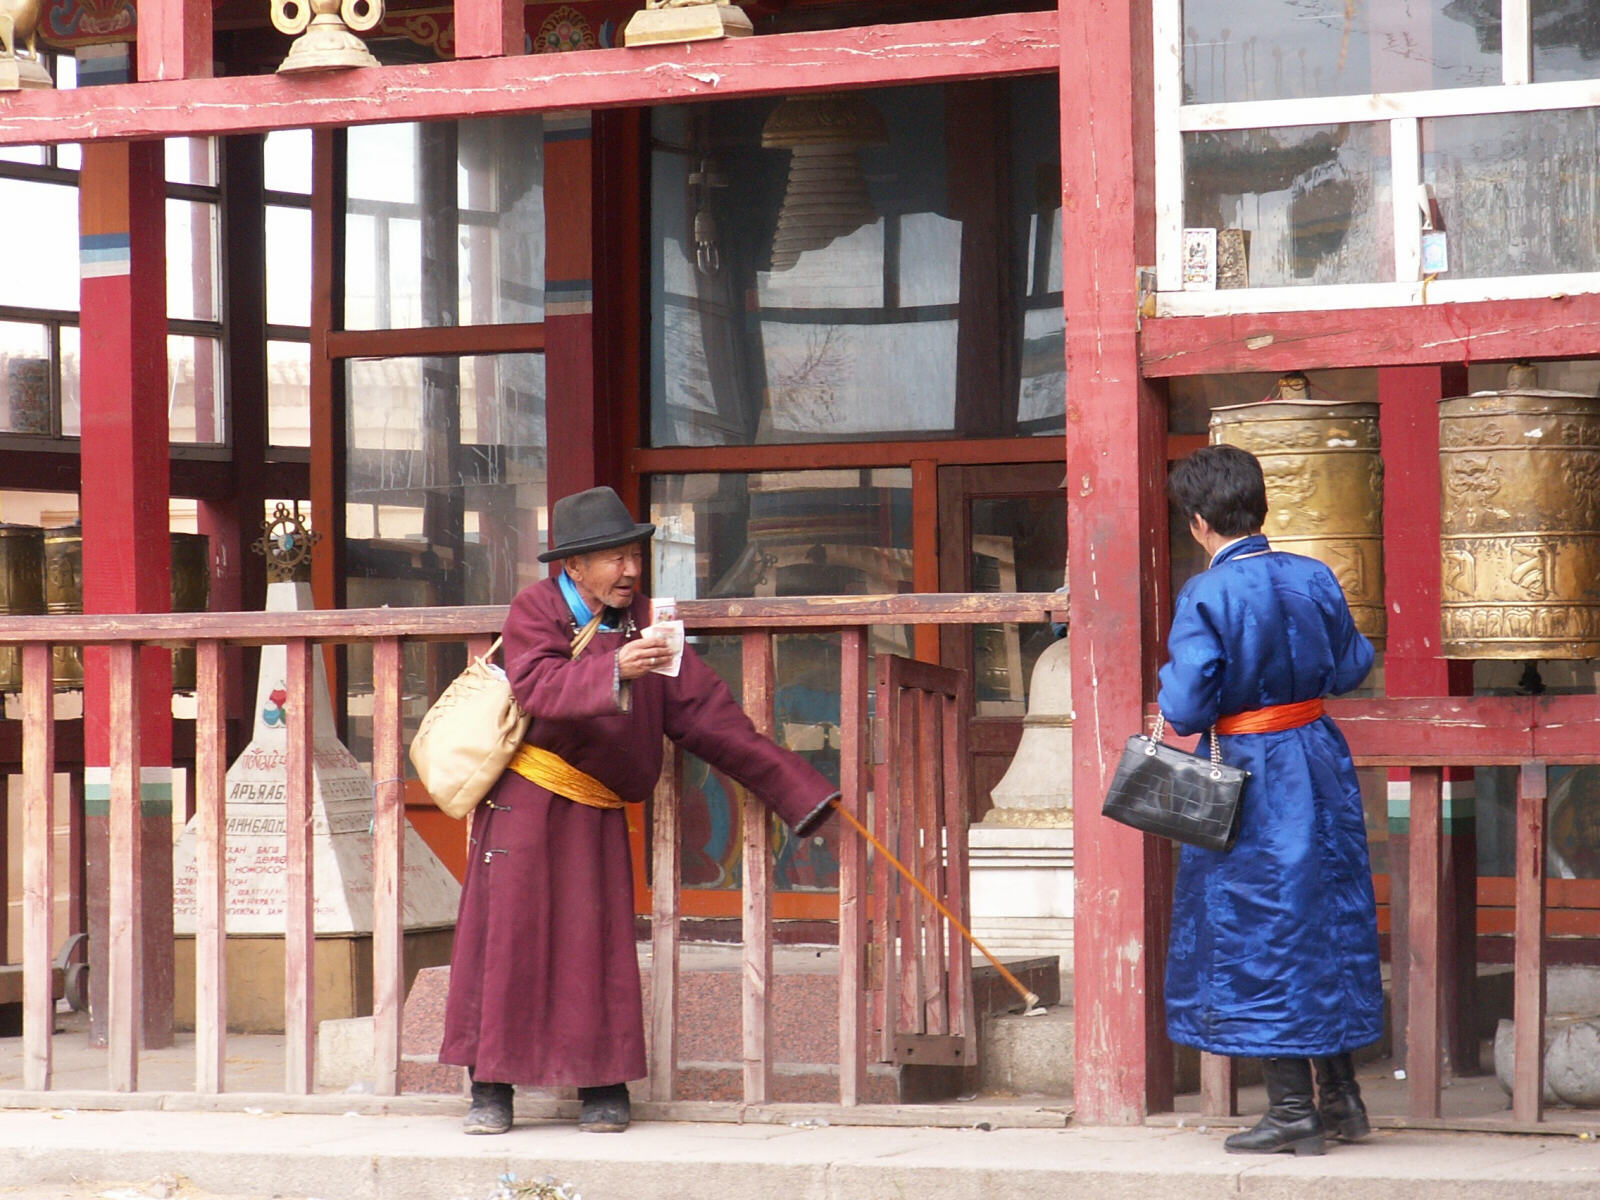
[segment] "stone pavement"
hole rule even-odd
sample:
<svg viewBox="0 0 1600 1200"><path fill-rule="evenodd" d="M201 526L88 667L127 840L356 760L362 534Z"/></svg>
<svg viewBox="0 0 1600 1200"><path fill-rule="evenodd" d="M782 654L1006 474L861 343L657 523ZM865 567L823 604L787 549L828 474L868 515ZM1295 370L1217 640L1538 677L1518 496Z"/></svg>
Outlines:
<svg viewBox="0 0 1600 1200"><path fill-rule="evenodd" d="M568 1122L525 1117L504 1137L468 1137L459 1133L460 1100L412 1101L399 1113L342 1111L336 1097L322 1097L326 1112L7 1109L0 1112L0 1200L312 1200L490 1200L503 1176L526 1182L550 1178L587 1200L1038 1200L1079 1194L1101 1200L1209 1200L1223 1197L1442 1200L1593 1200L1600 1195L1600 1141L1589 1137L1464 1134L1382 1129L1360 1146L1336 1146L1321 1158L1228 1156L1221 1150L1221 1131L1174 1127L1106 1128L1064 1127L1065 1117L1036 1110L1056 1128L849 1127L811 1123L685 1123L645 1120L623 1135L582 1135Z"/></svg>

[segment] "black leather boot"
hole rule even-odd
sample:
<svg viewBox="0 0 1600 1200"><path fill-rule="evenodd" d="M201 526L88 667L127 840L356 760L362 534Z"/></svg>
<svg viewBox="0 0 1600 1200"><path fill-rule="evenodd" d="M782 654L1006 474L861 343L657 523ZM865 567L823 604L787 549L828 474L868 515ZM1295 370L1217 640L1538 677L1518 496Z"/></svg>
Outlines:
<svg viewBox="0 0 1600 1200"><path fill-rule="evenodd" d="M471 1105L463 1123L463 1131L468 1134L482 1135L503 1134L511 1128L513 1120L514 1087L508 1083L474 1081L471 1085Z"/></svg>
<svg viewBox="0 0 1600 1200"><path fill-rule="evenodd" d="M630 1101L626 1083L594 1087L579 1087L578 1094L581 1107L579 1123L579 1130L589 1132L621 1132L627 1129L631 1118Z"/></svg>
<svg viewBox="0 0 1600 1200"><path fill-rule="evenodd" d="M1371 1127L1355 1076L1352 1056L1348 1053L1314 1059L1318 1092L1318 1110L1328 1135L1349 1142L1359 1141L1370 1134Z"/></svg>
<svg viewBox="0 0 1600 1200"><path fill-rule="evenodd" d="M1225 1150L1230 1153L1272 1153L1290 1150L1297 1155L1320 1155L1326 1152L1323 1122L1314 1104L1310 1061L1303 1058L1269 1058L1262 1060L1269 1103L1268 1111L1253 1129L1232 1135L1224 1141Z"/></svg>

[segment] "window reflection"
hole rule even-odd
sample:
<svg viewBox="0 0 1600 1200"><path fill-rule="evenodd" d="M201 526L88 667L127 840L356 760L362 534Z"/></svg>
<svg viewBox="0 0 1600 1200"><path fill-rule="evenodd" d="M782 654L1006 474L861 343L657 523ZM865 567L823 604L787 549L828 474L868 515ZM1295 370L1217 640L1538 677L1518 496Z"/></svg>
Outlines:
<svg viewBox="0 0 1600 1200"><path fill-rule="evenodd" d="M1376 123L1185 134L1185 225L1194 227L1241 228L1247 231L1248 280L1251 287L1362 282L1393 278L1393 234L1390 213L1390 166L1388 125Z"/></svg>
<svg viewBox="0 0 1600 1200"><path fill-rule="evenodd" d="M1600 76L1600 11L1591 0L1531 0L1530 11L1532 22L1533 76L1535 82L1570 79L1589 79ZM1474 0L1477 6L1498 8L1498 0Z"/></svg>
<svg viewBox="0 0 1600 1200"><path fill-rule="evenodd" d="M1468 278L1600 270L1600 233L1593 220L1595 196L1600 188L1600 109L1576 109L1518 114L1446 118L1423 122L1422 180L1433 185L1448 238L1449 278Z"/></svg>
<svg viewBox="0 0 1600 1200"><path fill-rule="evenodd" d="M654 445L719 445L928 436L956 432L973 436L1058 433L1064 428L1064 371L1061 336L1058 114L1054 80L1009 82L977 98L981 117L971 116L974 94L958 86L881 89L853 94L654 109L652 116L652 349L651 436ZM1000 248L991 268L976 269L974 242Z"/></svg>
<svg viewBox="0 0 1600 1200"><path fill-rule="evenodd" d="M651 482L653 594L685 598L802 595L866 595L911 591L911 476L907 469L656 476ZM834 634L796 634L775 639L777 740L798 752L832 780L839 779L840 639ZM733 788L700 760L687 758L682 809L683 879L686 887L729 888L740 885L741 832ZM829 890L837 887L837 830L832 822L821 835L801 840L784 830L779 843L775 879L779 891ZM737 637L696 638L695 649L740 695L742 654ZM899 626L874 628L868 640L871 653L910 653L910 630Z"/></svg>
<svg viewBox="0 0 1600 1200"><path fill-rule="evenodd" d="M0 177L0 211L11 221L20 221L27 235L10 238L6 245L5 270L0 271L0 305L76 312L79 305L79 272L73 265L63 270L63 264L77 264L79 255L77 187Z"/></svg>
<svg viewBox="0 0 1600 1200"><path fill-rule="evenodd" d="M543 122L538 116L520 116L467 121L357 127L348 131L349 197L346 209L346 329L371 329L534 322L544 319Z"/></svg>
<svg viewBox="0 0 1600 1200"><path fill-rule="evenodd" d="M1501 0L1428 0L1405 4L1372 0L1184 0L1184 102L1193 104L1361 94L1500 84L1501 80Z"/></svg>
<svg viewBox="0 0 1600 1200"><path fill-rule="evenodd" d="M168 407L169 439L172 443L219 444L227 441L221 380L221 339L205 337L168 336Z"/></svg>
<svg viewBox="0 0 1600 1200"><path fill-rule="evenodd" d="M167 312L169 319L216 321L218 317L219 270L217 236L217 207L214 203L168 200L166 204Z"/></svg>

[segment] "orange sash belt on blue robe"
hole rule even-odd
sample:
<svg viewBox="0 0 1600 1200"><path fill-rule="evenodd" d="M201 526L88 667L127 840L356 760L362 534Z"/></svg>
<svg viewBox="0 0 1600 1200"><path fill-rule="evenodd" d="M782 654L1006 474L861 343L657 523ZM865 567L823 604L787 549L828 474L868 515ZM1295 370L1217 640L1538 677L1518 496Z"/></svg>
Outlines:
<svg viewBox="0 0 1600 1200"><path fill-rule="evenodd" d="M1311 723L1324 714L1324 700L1319 697L1304 701L1270 706L1254 710L1249 710L1219 718L1214 725L1218 733L1227 735L1286 731Z"/></svg>

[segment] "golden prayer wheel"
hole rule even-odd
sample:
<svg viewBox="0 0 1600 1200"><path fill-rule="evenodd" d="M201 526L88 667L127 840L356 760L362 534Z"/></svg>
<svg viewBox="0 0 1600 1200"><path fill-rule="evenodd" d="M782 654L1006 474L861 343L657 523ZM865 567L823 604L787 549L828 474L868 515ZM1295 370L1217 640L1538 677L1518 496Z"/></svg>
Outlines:
<svg viewBox="0 0 1600 1200"><path fill-rule="evenodd" d="M0 615L37 615L45 612L43 585L43 529L36 526L0 524ZM0 692L20 692L23 684L21 647L13 645L0 648Z"/></svg>
<svg viewBox="0 0 1600 1200"><path fill-rule="evenodd" d="M1581 394L1538 389L1536 368L1518 363L1509 370L1506 389L1440 401L1441 537L1441 653L1449 659L1580 659L1600 656L1600 400Z"/></svg>
<svg viewBox="0 0 1600 1200"><path fill-rule="evenodd" d="M1383 477L1378 406L1372 403L1312 400L1304 375L1292 374L1280 378L1277 399L1214 409L1209 423L1210 443L1234 445L1257 456L1264 472L1269 509L1264 529L1275 548L1319 559L1333 570L1345 593L1357 628L1381 650L1386 636L1382 531Z"/></svg>
<svg viewBox="0 0 1600 1200"><path fill-rule="evenodd" d="M211 576L209 538L204 534L172 533L170 537L171 549L171 612L205 612L209 606ZM191 646L172 650L172 687L175 692L193 692L196 687L196 650Z"/></svg>
<svg viewBox="0 0 1600 1200"><path fill-rule="evenodd" d="M81 614L83 609L82 560L82 525L75 524L45 530L43 539L45 611L53 615ZM53 647L52 658L53 683L57 690L82 690L84 683L82 646L57 644Z"/></svg>

